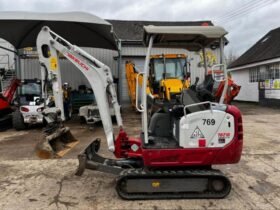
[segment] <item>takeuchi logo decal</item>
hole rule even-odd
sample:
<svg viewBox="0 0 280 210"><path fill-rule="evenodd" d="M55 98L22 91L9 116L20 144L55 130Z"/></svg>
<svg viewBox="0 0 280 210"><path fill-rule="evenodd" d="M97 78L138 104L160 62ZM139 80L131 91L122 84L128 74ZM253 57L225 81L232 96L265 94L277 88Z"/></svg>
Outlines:
<svg viewBox="0 0 280 210"><path fill-rule="evenodd" d="M85 64L79 59L77 58L73 55L69 53L67 53L66 56L68 57L80 66L84 69L87 70L89 70L89 67Z"/></svg>

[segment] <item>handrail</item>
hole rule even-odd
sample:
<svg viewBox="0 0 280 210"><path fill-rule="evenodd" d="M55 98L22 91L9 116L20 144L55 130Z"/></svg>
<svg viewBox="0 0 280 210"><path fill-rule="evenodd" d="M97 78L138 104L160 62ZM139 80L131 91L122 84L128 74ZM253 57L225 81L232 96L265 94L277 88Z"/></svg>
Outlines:
<svg viewBox="0 0 280 210"><path fill-rule="evenodd" d="M137 74L136 79L136 88L135 92L136 90L136 95L135 106L137 110L137 111L141 112L145 111L143 109L143 104L140 104L140 109L138 106L138 97L139 93L138 95L139 83L139 77L140 75L144 75L144 72L141 72ZM141 90L144 91L146 90Z"/></svg>
<svg viewBox="0 0 280 210"><path fill-rule="evenodd" d="M225 65L226 64L216 64L212 66L211 69L212 77L215 81L220 82L224 80L220 80L215 79L215 77L214 74L215 76L214 69L214 68L222 66L224 67L223 69L225 69ZM225 80L226 74L225 76L225 71L224 73L224 78Z"/></svg>
<svg viewBox="0 0 280 210"><path fill-rule="evenodd" d="M212 76L215 81L220 82L224 81L224 88L222 92L222 95L221 95L219 103L221 104L224 103L224 99L228 88L228 78L226 66L225 64L215 64L217 65L213 65L211 69L212 71ZM219 66L223 66L224 75L224 79L222 80L216 80L214 77L214 68Z"/></svg>
<svg viewBox="0 0 280 210"><path fill-rule="evenodd" d="M183 112L184 110L184 116L186 116L186 108L193 107L193 106L197 106L207 104L211 105L210 106L211 113L213 113L213 110L212 105L215 105L217 103L213 103L209 101L204 101L206 102L202 102L188 105L184 106Z"/></svg>

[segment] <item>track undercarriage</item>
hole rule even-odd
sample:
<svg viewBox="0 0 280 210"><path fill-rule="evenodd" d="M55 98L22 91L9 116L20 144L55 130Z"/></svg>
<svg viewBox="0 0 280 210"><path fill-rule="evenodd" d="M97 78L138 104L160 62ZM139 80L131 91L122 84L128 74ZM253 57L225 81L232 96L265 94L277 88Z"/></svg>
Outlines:
<svg viewBox="0 0 280 210"><path fill-rule="evenodd" d="M216 199L223 198L228 195L231 189L231 184L228 178L223 173L218 170L213 169L209 166L199 167L161 168L146 168L139 159L109 159L101 157L97 153L100 147L100 141L99 138L90 144L78 157L79 161L79 166L76 175L81 176L85 169L96 170L117 175L116 191L121 198L129 200L146 199L165 199L169 198L176 199L181 199L185 198L192 199L196 198L203 199L215 198Z"/></svg>

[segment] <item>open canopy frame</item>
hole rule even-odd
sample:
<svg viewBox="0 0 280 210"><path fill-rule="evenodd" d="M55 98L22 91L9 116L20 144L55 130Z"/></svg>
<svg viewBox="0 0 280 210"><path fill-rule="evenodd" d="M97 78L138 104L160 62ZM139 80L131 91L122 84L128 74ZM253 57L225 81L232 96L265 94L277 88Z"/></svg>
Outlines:
<svg viewBox="0 0 280 210"><path fill-rule="evenodd" d="M221 27L217 26L155 26L149 25L151 26L144 26L144 32L143 41L146 46L148 46L150 37L152 36L154 37L153 46L156 47L184 48L190 51L197 51L208 46L209 46L215 42L219 42L221 38L227 34L227 31Z"/></svg>
<svg viewBox="0 0 280 210"><path fill-rule="evenodd" d="M205 48L216 42L220 42L220 64L214 65L223 68L225 77L225 82L223 92L219 103L223 102L224 98L228 85L227 74L226 67L223 54L224 54L223 47L224 49L224 36L228 33L222 27L212 26L144 26L144 32L143 39L144 45L148 47L145 60L144 70L143 87L146 87L149 75L149 67L151 51L152 47L159 47L182 48L186 49L190 51L196 51L203 50L204 66L205 71L205 75L207 75L207 63ZM146 91L142 91L142 102L141 106L142 118L142 131L144 134L144 142L148 144L148 123L147 100L147 95Z"/></svg>

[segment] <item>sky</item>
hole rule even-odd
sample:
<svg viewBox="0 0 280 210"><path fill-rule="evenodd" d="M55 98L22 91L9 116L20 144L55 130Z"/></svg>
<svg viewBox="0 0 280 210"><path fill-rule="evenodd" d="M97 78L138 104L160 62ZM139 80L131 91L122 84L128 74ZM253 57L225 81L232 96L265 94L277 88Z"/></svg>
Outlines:
<svg viewBox="0 0 280 210"><path fill-rule="evenodd" d="M231 53L238 57L248 49L262 37L272 29L280 27L280 0L78 0L0 0L0 11L23 11L46 12L55 12L82 11L91 13L105 19L132 20L169 21L187 21L210 20L216 25L222 26L229 32L227 36L229 43L225 50L227 54Z"/></svg>

